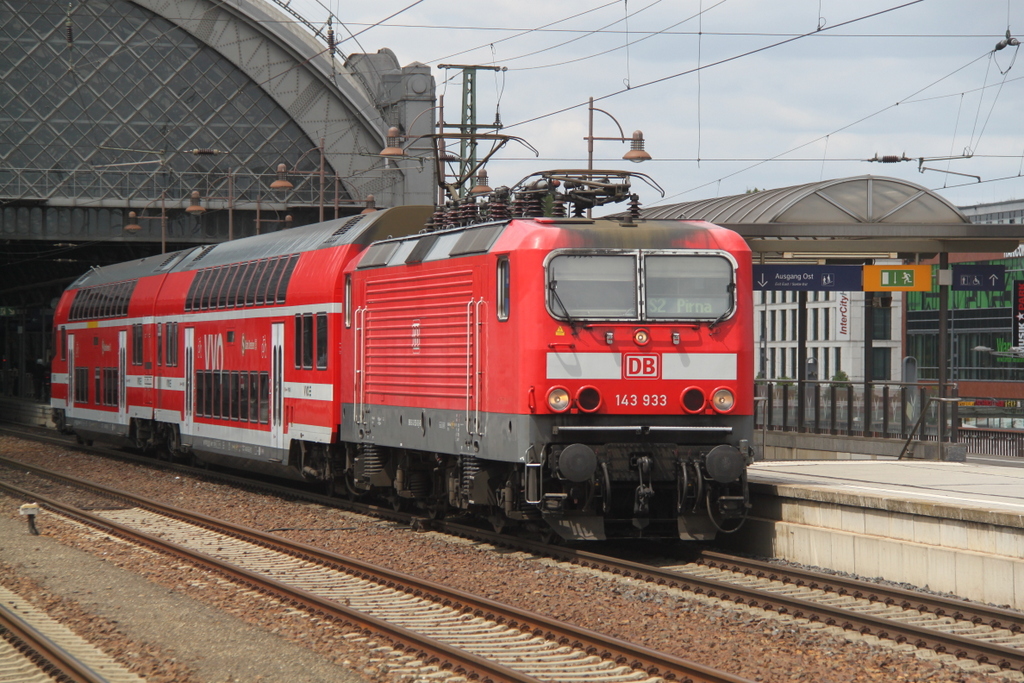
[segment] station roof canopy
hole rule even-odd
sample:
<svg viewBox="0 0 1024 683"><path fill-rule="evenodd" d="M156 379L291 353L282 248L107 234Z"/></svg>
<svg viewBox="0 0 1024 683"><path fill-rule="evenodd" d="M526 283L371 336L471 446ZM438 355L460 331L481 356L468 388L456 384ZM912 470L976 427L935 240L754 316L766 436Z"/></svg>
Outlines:
<svg viewBox="0 0 1024 683"><path fill-rule="evenodd" d="M894 253L905 254L1008 252L1017 248L1024 234L1018 225L973 224L951 203L928 189L901 179L866 175L691 202L645 208L640 215L648 219L704 220L736 231L746 239L754 252L777 257L808 258L830 258L877 257Z"/></svg>

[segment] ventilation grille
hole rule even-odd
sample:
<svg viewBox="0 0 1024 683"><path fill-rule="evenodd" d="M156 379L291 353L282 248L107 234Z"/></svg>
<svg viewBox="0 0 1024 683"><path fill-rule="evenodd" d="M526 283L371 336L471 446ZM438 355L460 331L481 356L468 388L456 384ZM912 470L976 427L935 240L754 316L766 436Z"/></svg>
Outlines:
<svg viewBox="0 0 1024 683"><path fill-rule="evenodd" d="M193 264L201 260L213 250L217 245L211 245L204 248L202 252L192 261Z"/></svg>
<svg viewBox="0 0 1024 683"><path fill-rule="evenodd" d="M339 238L347 232L364 218L366 217L362 215L357 215L352 217L342 225L326 239L324 241L320 246L321 248L331 246L337 242Z"/></svg>

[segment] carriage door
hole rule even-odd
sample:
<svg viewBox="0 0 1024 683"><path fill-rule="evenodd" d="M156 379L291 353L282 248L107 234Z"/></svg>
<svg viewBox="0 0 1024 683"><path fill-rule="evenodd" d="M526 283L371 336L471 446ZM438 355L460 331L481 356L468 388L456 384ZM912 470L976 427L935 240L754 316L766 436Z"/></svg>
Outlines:
<svg viewBox="0 0 1024 683"><path fill-rule="evenodd" d="M75 401L75 365L74 361L75 353L75 334L68 334L67 339L68 356L67 357L67 393L65 411L65 416L71 416Z"/></svg>
<svg viewBox="0 0 1024 683"><path fill-rule="evenodd" d="M117 400L118 408L118 413L123 416L126 414L126 394L128 385L127 368L127 330L120 330L118 334L118 396Z"/></svg>
<svg viewBox="0 0 1024 683"><path fill-rule="evenodd" d="M272 334L271 403L271 448L283 448L283 367L284 323L272 323Z"/></svg>
<svg viewBox="0 0 1024 683"><path fill-rule="evenodd" d="M182 433L191 435L193 431L194 405L194 386L195 382L194 361L194 328L185 328L184 345L184 379L185 385Z"/></svg>

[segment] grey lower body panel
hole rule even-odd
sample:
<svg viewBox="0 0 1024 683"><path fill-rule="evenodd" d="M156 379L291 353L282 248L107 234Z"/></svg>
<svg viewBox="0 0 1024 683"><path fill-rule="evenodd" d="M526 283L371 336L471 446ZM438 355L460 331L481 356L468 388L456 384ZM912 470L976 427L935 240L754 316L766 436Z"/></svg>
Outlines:
<svg viewBox="0 0 1024 683"><path fill-rule="evenodd" d="M727 443L738 447L743 439L750 443L753 428L752 415L681 416L530 415L440 410L415 407L364 405L360 411L351 403L342 406L341 440L356 443L370 443L381 446L455 455L469 455L489 460L508 462L526 462L531 449L540 452L549 444L632 442L640 443L706 446Z"/></svg>

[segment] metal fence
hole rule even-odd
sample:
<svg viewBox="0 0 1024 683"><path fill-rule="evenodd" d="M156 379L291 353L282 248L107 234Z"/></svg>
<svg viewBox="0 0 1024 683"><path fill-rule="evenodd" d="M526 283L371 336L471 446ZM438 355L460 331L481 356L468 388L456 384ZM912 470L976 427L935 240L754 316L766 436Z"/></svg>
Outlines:
<svg viewBox="0 0 1024 683"><path fill-rule="evenodd" d="M812 434L837 435L907 440L914 432L914 440L933 441L938 440L940 420L944 423L943 440L964 444L969 454L1024 457L1024 432L960 427L956 402L943 406L938 400L939 392L937 383L907 383L878 382L866 384L838 383L823 381L779 382L759 380L755 384L755 421L757 430L788 431ZM949 398L957 397L957 385L949 384ZM920 418L921 423L915 434L914 428Z"/></svg>

